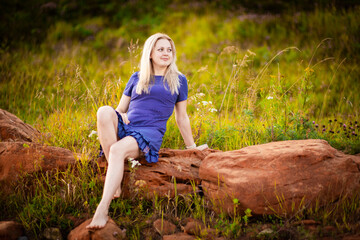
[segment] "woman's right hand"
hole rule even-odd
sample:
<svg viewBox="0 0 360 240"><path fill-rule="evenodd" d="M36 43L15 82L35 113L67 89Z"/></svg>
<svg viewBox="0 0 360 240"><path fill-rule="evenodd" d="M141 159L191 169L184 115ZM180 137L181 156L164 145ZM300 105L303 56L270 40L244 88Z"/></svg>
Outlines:
<svg viewBox="0 0 360 240"><path fill-rule="evenodd" d="M126 113L120 113L121 116L124 123L127 125L131 122L129 121Z"/></svg>
<svg viewBox="0 0 360 240"><path fill-rule="evenodd" d="M120 114L123 121L126 125L130 123L129 119L128 121L127 113L126 113L128 110L131 98L130 97L123 94L121 98L118 107L117 105L116 111Z"/></svg>

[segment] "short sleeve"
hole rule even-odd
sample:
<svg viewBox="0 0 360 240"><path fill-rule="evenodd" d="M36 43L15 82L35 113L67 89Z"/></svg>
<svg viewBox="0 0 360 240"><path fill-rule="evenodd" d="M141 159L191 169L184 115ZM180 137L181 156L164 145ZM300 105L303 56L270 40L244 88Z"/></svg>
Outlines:
<svg viewBox="0 0 360 240"><path fill-rule="evenodd" d="M187 100L188 94L188 84L187 80L185 76L181 74L182 75L179 75L180 84L179 93L178 97L176 102L180 102L186 100Z"/></svg>
<svg viewBox="0 0 360 240"><path fill-rule="evenodd" d="M130 78L127 84L126 85L125 89L123 93L125 95L131 97L133 89L135 85L136 80L138 77L138 72L135 72Z"/></svg>

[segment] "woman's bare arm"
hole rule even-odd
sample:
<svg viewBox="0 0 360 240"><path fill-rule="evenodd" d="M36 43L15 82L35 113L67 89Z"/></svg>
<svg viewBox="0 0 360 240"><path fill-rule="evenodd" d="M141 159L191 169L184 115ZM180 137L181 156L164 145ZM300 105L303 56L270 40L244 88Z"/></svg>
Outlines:
<svg viewBox="0 0 360 240"><path fill-rule="evenodd" d="M175 106L175 116L177 124L184 141L186 146L193 146L195 147L193 138L192 133L190 122L186 109L187 103L186 99L185 101L177 102Z"/></svg>
<svg viewBox="0 0 360 240"><path fill-rule="evenodd" d="M116 109L120 114L124 123L127 124L131 123L130 122L127 117L127 113L129 106L131 98L132 97L127 96L123 94L118 105Z"/></svg>

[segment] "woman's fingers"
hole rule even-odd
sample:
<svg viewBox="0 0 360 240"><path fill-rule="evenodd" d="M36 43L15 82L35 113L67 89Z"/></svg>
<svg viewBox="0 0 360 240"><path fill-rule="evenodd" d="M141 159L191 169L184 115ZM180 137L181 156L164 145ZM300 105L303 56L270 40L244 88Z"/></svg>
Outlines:
<svg viewBox="0 0 360 240"><path fill-rule="evenodd" d="M201 150L201 151L208 148L208 145L206 144L202 144L204 145L197 146L196 149Z"/></svg>
<svg viewBox="0 0 360 240"><path fill-rule="evenodd" d="M128 119L127 114L125 113L120 113L121 116L123 121L125 124L129 124L130 122Z"/></svg>

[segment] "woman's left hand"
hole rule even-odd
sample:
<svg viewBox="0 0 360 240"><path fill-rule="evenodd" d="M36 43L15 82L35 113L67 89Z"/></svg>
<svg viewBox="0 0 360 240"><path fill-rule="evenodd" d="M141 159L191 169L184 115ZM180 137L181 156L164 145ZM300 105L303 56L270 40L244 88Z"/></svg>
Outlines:
<svg viewBox="0 0 360 240"><path fill-rule="evenodd" d="M201 145L196 147L195 149L201 150L201 151L208 148L208 145L207 144L203 144Z"/></svg>

